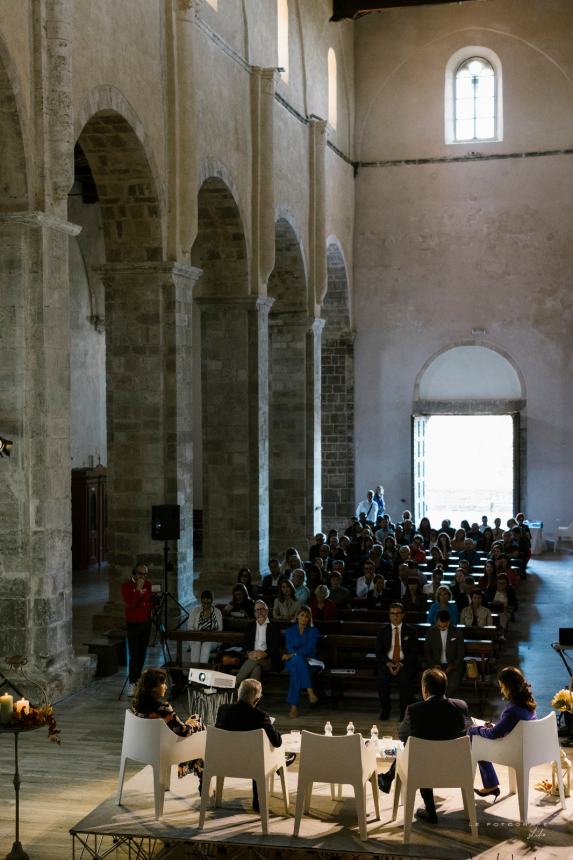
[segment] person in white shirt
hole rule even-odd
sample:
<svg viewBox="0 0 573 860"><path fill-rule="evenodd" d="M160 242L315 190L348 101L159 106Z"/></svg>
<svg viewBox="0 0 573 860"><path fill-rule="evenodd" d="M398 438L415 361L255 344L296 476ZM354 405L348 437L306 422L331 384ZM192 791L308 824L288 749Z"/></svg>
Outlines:
<svg viewBox="0 0 573 860"><path fill-rule="evenodd" d="M363 569L364 575L358 578L356 584L356 594L357 598L363 599L367 598L368 594L374 587L373 582L375 571L375 567L374 562L368 560L363 563Z"/></svg>
<svg viewBox="0 0 573 860"><path fill-rule="evenodd" d="M374 525L377 519L378 513L378 505L374 498L374 494L372 490L367 491L367 498L359 503L356 510L356 516L360 519L363 513L367 522Z"/></svg>
<svg viewBox="0 0 573 860"><path fill-rule="evenodd" d="M482 605L483 601L483 592L479 589L474 588L471 592L471 604L462 609L460 617L460 624L466 626L488 626L493 624L491 612L488 607Z"/></svg>
<svg viewBox="0 0 573 860"><path fill-rule="evenodd" d="M245 631L243 645L245 653L245 659L237 674L236 682L238 686L245 678L254 678L260 681L264 673L273 670L279 671L281 667L280 646L280 629L270 622L268 608L265 602L257 599L254 606L255 620L249 623Z"/></svg>

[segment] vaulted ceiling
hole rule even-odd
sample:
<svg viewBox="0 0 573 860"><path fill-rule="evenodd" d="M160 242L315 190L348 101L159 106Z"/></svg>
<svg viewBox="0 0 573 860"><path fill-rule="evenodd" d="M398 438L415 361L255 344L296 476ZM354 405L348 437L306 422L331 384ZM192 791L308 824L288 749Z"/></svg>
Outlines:
<svg viewBox="0 0 573 860"><path fill-rule="evenodd" d="M447 3L472 2L476 2L476 0L333 0L333 12L331 20L334 21L356 18L372 12L402 7L422 6L435 5Z"/></svg>

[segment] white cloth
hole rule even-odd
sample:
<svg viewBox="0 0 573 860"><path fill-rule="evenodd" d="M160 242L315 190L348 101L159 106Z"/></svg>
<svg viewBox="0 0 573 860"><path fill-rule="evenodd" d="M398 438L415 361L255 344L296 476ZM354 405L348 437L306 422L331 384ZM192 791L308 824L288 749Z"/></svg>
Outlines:
<svg viewBox="0 0 573 860"><path fill-rule="evenodd" d="M369 591L372 591L374 586L372 578L369 583L363 575L357 579L356 588L356 594L357 598L366 598Z"/></svg>
<svg viewBox="0 0 573 860"><path fill-rule="evenodd" d="M447 663L446 648L447 644L448 630L450 628L446 628L440 631L442 644L442 648L440 661L443 665Z"/></svg>
<svg viewBox="0 0 573 860"><path fill-rule="evenodd" d="M370 503L367 499L360 502L356 510L356 515L358 519L363 512L366 516L367 521L375 523L378 515L378 504L374 500Z"/></svg>
<svg viewBox="0 0 573 860"><path fill-rule="evenodd" d="M254 650L267 652L267 626L269 623L268 617L263 624L256 622L256 632L254 646Z"/></svg>
<svg viewBox="0 0 573 860"><path fill-rule="evenodd" d="M392 627L392 635L391 646L387 655L389 662L393 660L395 638L397 634L399 639L400 645L400 662L404 661L404 653L402 649L401 642L401 630L402 624Z"/></svg>

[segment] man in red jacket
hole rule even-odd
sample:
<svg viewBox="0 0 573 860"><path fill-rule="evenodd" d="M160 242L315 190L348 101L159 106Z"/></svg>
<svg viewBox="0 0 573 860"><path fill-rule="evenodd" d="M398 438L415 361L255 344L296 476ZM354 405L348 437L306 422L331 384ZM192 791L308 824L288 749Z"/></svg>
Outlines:
<svg viewBox="0 0 573 860"><path fill-rule="evenodd" d="M133 569L131 578L122 585L121 593L125 606L126 629L129 654L129 674L130 694L133 694L133 687L139 679L144 665L150 635L151 621L151 602L152 592L151 583L148 578L148 568L146 564L140 563Z"/></svg>

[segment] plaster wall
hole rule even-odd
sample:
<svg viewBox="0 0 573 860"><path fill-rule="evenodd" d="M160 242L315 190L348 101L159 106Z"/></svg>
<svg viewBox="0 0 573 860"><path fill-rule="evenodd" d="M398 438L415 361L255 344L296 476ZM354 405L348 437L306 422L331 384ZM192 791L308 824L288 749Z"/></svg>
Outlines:
<svg viewBox="0 0 573 860"><path fill-rule="evenodd" d="M13 86L19 86L18 98L25 115L21 117L22 126L30 113L30 97L31 93L30 80L31 71L30 56L31 22L28 5L20 0L2 0L0 20L0 58L7 63Z"/></svg>
<svg viewBox="0 0 573 860"><path fill-rule="evenodd" d="M144 0L134 0L118 3L113 0L98 0L97 4L89 0L76 0L72 3L73 19L72 49L73 53L73 107L75 117L79 113L90 91L97 86L110 85L120 91L139 119L146 133L159 175L165 177L165 112L164 79L162 74L163 40L164 25L162 12L163 4ZM134 49L127 50L127 44Z"/></svg>
<svg viewBox="0 0 573 860"><path fill-rule="evenodd" d="M354 210L355 184L352 165L348 164L329 148L326 150L326 174L328 178L326 185L325 203L326 217L326 231L327 237L335 236L340 245L346 266L349 293L351 298L352 292L353 254L354 250L352 240L354 230L355 208ZM349 308L352 314L352 301Z"/></svg>

